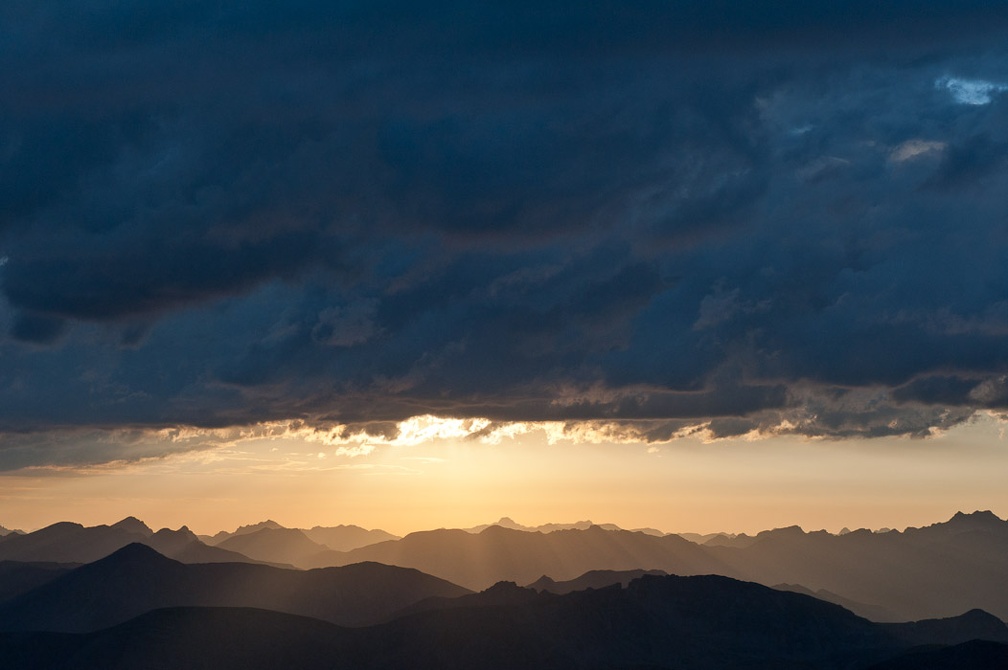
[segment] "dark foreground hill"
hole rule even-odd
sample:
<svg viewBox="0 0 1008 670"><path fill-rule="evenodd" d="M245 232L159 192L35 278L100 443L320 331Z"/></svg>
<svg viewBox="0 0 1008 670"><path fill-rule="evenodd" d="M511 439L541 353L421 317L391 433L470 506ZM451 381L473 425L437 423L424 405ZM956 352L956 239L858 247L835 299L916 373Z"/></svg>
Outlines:
<svg viewBox="0 0 1008 670"><path fill-rule="evenodd" d="M181 606L252 607L308 616L343 625L363 625L385 620L393 613L423 599L436 596L453 597L469 593L466 589L414 570L369 563L306 571L293 570L243 563L185 564L166 558L144 545L132 544L99 561L84 565L0 605L0 630L39 630L69 632L87 632L114 625L155 609Z"/></svg>
<svg viewBox="0 0 1008 670"><path fill-rule="evenodd" d="M273 668L391 670L503 670L704 669L862 669L881 663L895 663L915 649L901 632L867 621L835 605L804 596L721 577L645 576L623 587L581 591L561 596L500 585L488 593L465 597L466 605L422 612L373 627L349 629L310 619L260 610L187 608L155 611L108 629L80 635L44 633L0 633L0 655L9 669L213 668L217 670ZM952 654L974 619L928 623L933 644L928 653L947 649ZM997 643L985 646L982 653L995 656L1004 649Z"/></svg>
<svg viewBox="0 0 1008 670"><path fill-rule="evenodd" d="M65 574L78 566L73 564L39 563L32 563L9 561L0 561L0 604L22 594L30 591Z"/></svg>

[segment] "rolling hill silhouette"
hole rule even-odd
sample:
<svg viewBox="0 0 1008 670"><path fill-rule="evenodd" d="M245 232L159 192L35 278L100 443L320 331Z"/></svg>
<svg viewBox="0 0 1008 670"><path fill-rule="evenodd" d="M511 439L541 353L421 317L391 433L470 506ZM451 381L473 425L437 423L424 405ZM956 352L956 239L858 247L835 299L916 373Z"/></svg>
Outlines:
<svg viewBox="0 0 1008 670"><path fill-rule="evenodd" d="M591 588L596 589L603 588L617 584L625 586L631 581L646 574L659 575L665 575L665 571L636 569L623 571L609 570L592 570L572 580L558 582L545 575L526 587L538 591L545 591L560 595Z"/></svg>
<svg viewBox="0 0 1008 670"><path fill-rule="evenodd" d="M282 668L453 670L459 668L544 670L638 668L691 670L759 668L860 670L881 663L899 663L919 652L912 640L926 634L933 639L929 654L945 652L956 657L1002 653L1004 645L970 643L955 648L956 640L978 625L980 637L988 633L989 619L973 614L953 620L908 624L899 630L862 619L838 606L806 596L716 576L681 577L648 575L621 586L555 595L504 584L460 599L463 605L445 600L445 607L404 616L386 624L350 629L303 617L245 608L176 608L153 611L113 627L81 635L46 633L0 633L0 656L19 668L212 668L216 670Z"/></svg>
<svg viewBox="0 0 1008 670"><path fill-rule="evenodd" d="M0 543L0 560L85 563L105 556L134 540L186 563L257 562L245 554L228 551L225 546L238 546L261 560L291 562L303 567L342 566L366 561L415 569L475 591L504 580L554 591L592 571L655 570L682 575L719 574L814 595L878 621L903 621L953 616L976 607L1008 620L1008 524L990 512L973 512L921 528L884 532L857 530L839 535L793 527L764 531L735 546L714 543L694 544L676 535L658 537L639 532L605 529L597 526L540 533L491 526L476 534L460 530L426 531L344 552L325 549L301 531L284 529L269 521L242 529L214 548L203 544L187 529L154 531L132 517L111 526L86 527L64 522L26 535L6 536ZM36 568L23 568L26 581L21 585L0 573L0 592L12 597L54 575ZM596 574L597 582L582 581L566 587L566 591L626 581ZM271 607L269 603L241 601L242 605ZM214 604L170 601L163 605Z"/></svg>
<svg viewBox="0 0 1008 670"><path fill-rule="evenodd" d="M1008 667L1008 644L978 639L947 647L920 649L909 652L883 662L871 666L868 670L1003 670Z"/></svg>
<svg viewBox="0 0 1008 670"><path fill-rule="evenodd" d="M308 616L345 625L362 625L384 620L393 613L430 596L454 597L468 593L465 589L418 571L370 563L307 571L290 570L245 563L186 564L164 557L145 545L132 544L101 560L80 567L0 605L0 629L87 632L114 625L155 609L180 606L252 607Z"/></svg>
<svg viewBox="0 0 1008 670"><path fill-rule="evenodd" d="M79 566L74 564L40 563L8 561L0 561L0 604L55 579Z"/></svg>

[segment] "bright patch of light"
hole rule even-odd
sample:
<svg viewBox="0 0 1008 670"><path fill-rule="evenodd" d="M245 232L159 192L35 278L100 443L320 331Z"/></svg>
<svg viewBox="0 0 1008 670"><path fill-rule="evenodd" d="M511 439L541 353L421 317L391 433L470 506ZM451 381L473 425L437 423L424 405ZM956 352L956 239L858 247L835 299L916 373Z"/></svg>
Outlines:
<svg viewBox="0 0 1008 670"><path fill-rule="evenodd" d="M935 82L936 87L945 89L949 91L957 103L976 106L990 104L993 95L1008 90L1008 85L979 79L965 79L954 77L941 77Z"/></svg>
<svg viewBox="0 0 1008 670"><path fill-rule="evenodd" d="M401 446L411 446L438 439L465 439L489 427L491 423L488 419L479 418L467 419L442 418L429 415L413 417L397 424L399 434L392 442Z"/></svg>

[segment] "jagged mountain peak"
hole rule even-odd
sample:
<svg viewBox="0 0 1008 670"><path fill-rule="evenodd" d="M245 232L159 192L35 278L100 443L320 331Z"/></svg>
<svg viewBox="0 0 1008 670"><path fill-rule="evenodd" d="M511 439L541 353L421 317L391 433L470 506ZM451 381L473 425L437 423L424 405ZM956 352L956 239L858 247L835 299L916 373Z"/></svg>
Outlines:
<svg viewBox="0 0 1008 670"><path fill-rule="evenodd" d="M954 523L970 522L974 524L1002 524L1005 522L1001 519L990 510L978 510L971 513L965 513L958 510L949 521L949 523Z"/></svg>
<svg viewBox="0 0 1008 670"><path fill-rule="evenodd" d="M142 535L146 537L153 535L154 531L143 522L135 517L129 516L112 525L111 528Z"/></svg>

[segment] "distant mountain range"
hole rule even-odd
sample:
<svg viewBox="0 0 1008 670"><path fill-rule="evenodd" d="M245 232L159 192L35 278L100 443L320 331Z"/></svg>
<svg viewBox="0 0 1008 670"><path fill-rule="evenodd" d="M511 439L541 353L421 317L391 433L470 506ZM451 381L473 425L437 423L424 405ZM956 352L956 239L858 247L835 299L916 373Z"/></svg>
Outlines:
<svg viewBox="0 0 1008 670"><path fill-rule="evenodd" d="M0 526L0 537L2 537L11 534L24 534L24 531L16 529L8 529L3 526Z"/></svg>
<svg viewBox="0 0 1008 670"><path fill-rule="evenodd" d="M498 526L506 529L533 532L549 533L560 530L586 530L594 525L607 530L624 530L617 525L608 523L596 524L589 520L572 523L549 523L536 526L525 526L514 521L509 517L503 517L493 524L484 524L464 529L465 531L478 534L492 526ZM631 530L659 537L665 535L662 531L652 528L637 528Z"/></svg>
<svg viewBox="0 0 1008 670"><path fill-rule="evenodd" d="M559 528L565 524L549 524L529 531L505 527L515 523L506 518L479 531L454 529L423 531L346 550L332 549L390 535L353 526L319 527L308 530L288 529L269 521L204 538L216 546L206 544L184 527L176 531L163 529L155 533L138 519L128 518L110 526L87 527L63 522L29 534L0 536L0 561L71 564L90 563L136 541L184 563L245 562L312 569L370 562L415 569L477 592L503 580L551 591L592 571L654 571L682 575L717 574L810 595L838 604L875 621L900 621L951 616L976 607L1008 620L1008 523L987 512L956 513L950 520L925 527L886 532L859 530L838 535L792 527L765 531L752 536L719 534L698 545L674 534L665 535L597 526ZM20 567L15 580L13 567L0 569L0 594L24 591L22 584L36 584L59 573L59 567ZM571 590L601 585L582 582ZM625 575L612 583L627 583Z"/></svg>
<svg viewBox="0 0 1008 670"><path fill-rule="evenodd" d="M197 536L184 526L177 530L164 528L156 532L135 517L128 517L114 524L86 527L76 523L61 522L30 533L12 532L0 537L0 561L43 562L79 564L98 560L131 543L140 543L152 547L160 553L186 563L236 562L259 563L306 568L334 564L323 557L337 548L344 552L373 542L399 539L382 530L369 530L354 526L316 527L309 530L287 529L272 521L242 527L231 533L223 531L213 536Z"/></svg>
<svg viewBox="0 0 1008 670"><path fill-rule="evenodd" d="M187 565L163 556L144 544L131 544L100 560L66 572L0 604L0 630L39 630L65 632L88 632L115 625L155 609L180 606L253 607L312 617L342 625L363 625L383 621L412 604L431 597L457 597L470 591L418 571L372 563L305 571L242 563L214 563Z"/></svg>
<svg viewBox="0 0 1008 670"><path fill-rule="evenodd" d="M28 534L10 534L0 538L0 560L28 562L87 563L100 559L131 543L145 544L168 556L190 563L227 562L242 561L255 563L253 559L231 551L205 545L185 526L177 530L163 529L155 532L137 519L130 517L110 526L85 527L77 523L61 522Z"/></svg>
<svg viewBox="0 0 1008 670"><path fill-rule="evenodd" d="M1008 650L1008 627L983 612L970 612L957 618L898 625L874 624L828 602L717 576L686 577L646 575L620 586L553 595L502 583L477 595L431 599L429 608L377 625L352 629L293 614L239 607L177 607L150 611L119 624L83 634L40 632L0 633L0 656L9 668L65 668L113 670L117 668L201 668L257 670L266 668L449 670L457 669L596 670L620 668L697 670L753 668L863 670L870 668L939 667L926 664L951 659L973 670L1000 668ZM116 556L119 564L148 560L150 550L131 548ZM379 591L382 581L362 576L359 581Z"/></svg>
<svg viewBox="0 0 1008 670"><path fill-rule="evenodd" d="M272 531L295 530L309 540L319 546L312 550L317 553L324 550L347 551L379 542L398 539L400 537L379 529L367 529L354 525L341 525L329 527L317 526L310 529L288 529L272 520L266 521L240 527L233 532L221 531L212 536L200 536L200 539L209 545L217 546L241 536L253 534L263 530Z"/></svg>
<svg viewBox="0 0 1008 670"><path fill-rule="evenodd" d="M1008 523L988 511L969 514L958 513L948 521L917 529L880 533L864 530L835 535L820 531L806 533L797 526L762 532L736 547L718 543L694 544L677 535L658 536L592 526L583 530L558 530L548 533L511 530L495 524L476 534L461 530L440 530L412 533L397 541L382 542L350 551L326 554L318 565L337 565L368 561L415 568L477 591L503 580L529 585L544 576L557 581L571 580L590 570L657 570L680 575L718 574L768 585L791 584L848 606L860 614L895 621L947 616L978 607L1008 620L1008 539Z"/></svg>

